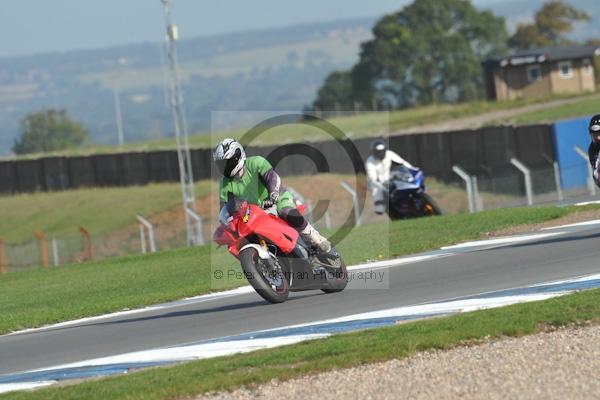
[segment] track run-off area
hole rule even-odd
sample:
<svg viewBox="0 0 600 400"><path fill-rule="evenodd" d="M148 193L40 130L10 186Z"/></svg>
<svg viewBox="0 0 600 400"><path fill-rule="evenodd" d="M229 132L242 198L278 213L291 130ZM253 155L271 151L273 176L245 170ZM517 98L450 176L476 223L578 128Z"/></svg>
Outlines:
<svg viewBox="0 0 600 400"><path fill-rule="evenodd" d="M600 287L600 268L597 245L600 234L600 220L550 228L521 235L464 243L417 255L349 267L350 283L344 292L329 295L316 291L294 293L284 304L274 305L266 303L249 286L164 304L11 333L0 337L0 392L47 386L61 381L125 373L129 370L250 351L322 338L341 332L392 325L400 322L550 298L582 290Z"/></svg>

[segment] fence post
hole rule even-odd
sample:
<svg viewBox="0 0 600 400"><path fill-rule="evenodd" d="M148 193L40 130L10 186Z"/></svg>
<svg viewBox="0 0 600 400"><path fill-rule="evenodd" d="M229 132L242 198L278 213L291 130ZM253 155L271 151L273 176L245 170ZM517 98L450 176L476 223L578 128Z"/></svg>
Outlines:
<svg viewBox="0 0 600 400"><path fill-rule="evenodd" d="M155 241L153 225L141 215L137 215L136 217L140 224L144 226L148 231L148 236L150 247L151 254L156 252L156 245ZM142 241L142 250L146 249L145 248L145 241L146 240Z"/></svg>
<svg viewBox="0 0 600 400"><path fill-rule="evenodd" d="M312 202L309 198L306 203L308 217L312 219L312 215L314 210L314 207Z"/></svg>
<svg viewBox="0 0 600 400"><path fill-rule="evenodd" d="M83 238L84 246L84 259L87 261L91 260L93 256L92 253L92 245L91 236L89 232L84 228L80 226L79 231Z"/></svg>
<svg viewBox="0 0 600 400"><path fill-rule="evenodd" d="M6 254L5 251L5 243L4 239L0 236L0 273L2 274L7 272Z"/></svg>
<svg viewBox="0 0 600 400"><path fill-rule="evenodd" d="M48 254L48 249L46 241L43 232L35 232L34 234L39 244L41 265L44 267L48 267L49 265Z"/></svg>
<svg viewBox="0 0 600 400"><path fill-rule="evenodd" d="M510 163L513 165L523 173L525 180L525 186L526 190L527 202L529 206L533 205L533 194L531 176L531 172L529 168L528 168L522 163L515 158L511 158Z"/></svg>
<svg viewBox="0 0 600 400"><path fill-rule="evenodd" d="M58 244L56 239L54 237L52 240L53 262L54 267L59 265L59 263Z"/></svg>
<svg viewBox="0 0 600 400"><path fill-rule="evenodd" d="M331 230L332 229L332 225L331 218L329 212L330 211L326 211L324 215L325 222L325 226L327 230Z"/></svg>
<svg viewBox="0 0 600 400"><path fill-rule="evenodd" d="M185 212L196 222L196 226L195 245L204 245L203 230L202 219L199 214L198 214L194 211L191 209L186 207Z"/></svg>
<svg viewBox="0 0 600 400"><path fill-rule="evenodd" d="M557 162L553 162L554 173L555 179L555 183L557 192L558 200L563 202L564 198L564 197L562 189L561 178L559 165Z"/></svg>
<svg viewBox="0 0 600 400"><path fill-rule="evenodd" d="M140 237L141 248L142 254L146 254L147 252L145 234L145 230L144 226L140 223L139 225Z"/></svg>
<svg viewBox="0 0 600 400"><path fill-rule="evenodd" d="M475 213L475 203L473 187L473 181L466 171L456 165L451 168L460 178L464 180L466 184L468 207L470 213Z"/></svg>
<svg viewBox="0 0 600 400"><path fill-rule="evenodd" d="M589 162L589 161L587 153L577 146L574 146L574 149L577 154L584 159L586 164L588 168L588 187L591 196L595 196L596 194L596 187L595 182L593 176L593 170Z"/></svg>
<svg viewBox="0 0 600 400"><path fill-rule="evenodd" d="M478 213L479 212L484 210L483 198L481 197L478 185L478 179L476 176L472 176L471 178L473 190L474 202L475 209Z"/></svg>
<svg viewBox="0 0 600 400"><path fill-rule="evenodd" d="M349 185L346 182L342 181L341 186L352 195L353 199L354 206L355 220L355 226L359 226L361 225L360 216L360 208L358 195L356 191Z"/></svg>

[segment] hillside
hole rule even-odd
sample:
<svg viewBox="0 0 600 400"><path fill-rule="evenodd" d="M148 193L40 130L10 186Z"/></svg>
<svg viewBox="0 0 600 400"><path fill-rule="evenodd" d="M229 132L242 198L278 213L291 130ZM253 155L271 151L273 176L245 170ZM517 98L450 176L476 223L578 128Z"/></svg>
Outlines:
<svg viewBox="0 0 600 400"><path fill-rule="evenodd" d="M191 135L210 131L210 110L247 110L298 111L311 102L325 77L333 70L348 68L357 60L360 44L371 36L370 30L376 17L204 37L186 38L177 43L188 124ZM101 145L114 144L117 139L114 106L113 87L119 88L126 142L142 142L172 137L171 111L166 107L162 46L158 43L142 43L116 47L0 59L0 156L7 156L19 130L18 121L28 112L50 107L66 108L74 118L90 128L93 142ZM527 21L545 0L518 1L514 0L474 0L475 4L506 18L510 30L519 22ZM595 20L578 26L572 36L578 40L600 36L600 30L593 0L570 0L576 7L588 11Z"/></svg>
<svg viewBox="0 0 600 400"><path fill-rule="evenodd" d="M311 101L317 88L330 71L351 66L358 57L359 43L368 38L374 18L362 19L196 38L182 39L177 45L190 132L208 131L209 127L209 110L298 110ZM45 54L26 57L0 59L0 154L7 154L18 131L18 120L28 112L46 107L67 108L73 117L90 128L94 142L108 144L116 142L113 89L116 82L120 92L126 141L137 141L170 136L172 129L171 115L165 101L165 73L161 64L162 48L157 42L103 49Z"/></svg>

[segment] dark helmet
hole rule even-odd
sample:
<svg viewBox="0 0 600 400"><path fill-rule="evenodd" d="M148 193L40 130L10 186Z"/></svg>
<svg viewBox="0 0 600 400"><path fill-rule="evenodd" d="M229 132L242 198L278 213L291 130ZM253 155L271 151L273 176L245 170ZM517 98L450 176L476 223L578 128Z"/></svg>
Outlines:
<svg viewBox="0 0 600 400"><path fill-rule="evenodd" d="M592 136L592 140L596 142L600 134L600 114L597 114L591 118L588 129L589 130L589 134Z"/></svg>
<svg viewBox="0 0 600 400"><path fill-rule="evenodd" d="M383 160L386 154L387 148L385 141L381 139L377 139L372 142L370 147L371 151L371 154L376 158L380 160Z"/></svg>

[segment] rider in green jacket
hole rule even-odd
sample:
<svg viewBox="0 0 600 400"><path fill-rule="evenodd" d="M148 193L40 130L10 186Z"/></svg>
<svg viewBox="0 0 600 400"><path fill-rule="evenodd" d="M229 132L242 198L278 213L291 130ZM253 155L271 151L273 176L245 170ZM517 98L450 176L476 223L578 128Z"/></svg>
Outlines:
<svg viewBox="0 0 600 400"><path fill-rule="evenodd" d="M269 208L275 205L279 216L291 226L298 230L305 241L325 252L330 252L331 244L307 221L297 209L292 194L282 186L280 177L274 170L269 162L263 156L246 157L245 152L241 144L233 139L228 138L219 143L213 151L213 157L217 170L222 176L219 190L221 209L225 208L229 216L234 211L235 199L240 198L264 208Z"/></svg>

